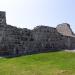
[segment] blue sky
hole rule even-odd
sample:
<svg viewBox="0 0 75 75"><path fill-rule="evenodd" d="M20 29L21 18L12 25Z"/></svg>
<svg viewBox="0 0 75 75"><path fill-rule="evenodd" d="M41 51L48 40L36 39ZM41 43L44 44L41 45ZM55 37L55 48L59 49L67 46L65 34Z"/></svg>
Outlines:
<svg viewBox="0 0 75 75"><path fill-rule="evenodd" d="M55 27L59 24L65 22L70 24L72 29L73 29L74 33L75 31L75 0L0 0L0 11L6 11L7 23L12 25L15 26L23 28L23 27L26 28L32 29L34 27L38 25L45 25L53 27Z"/></svg>

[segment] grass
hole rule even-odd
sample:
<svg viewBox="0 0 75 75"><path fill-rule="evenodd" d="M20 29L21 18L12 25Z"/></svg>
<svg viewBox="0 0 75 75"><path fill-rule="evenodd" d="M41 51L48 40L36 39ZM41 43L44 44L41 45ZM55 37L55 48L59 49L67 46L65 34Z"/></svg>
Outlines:
<svg viewBox="0 0 75 75"><path fill-rule="evenodd" d="M55 52L43 53L31 55L24 56L12 58L0 58L0 75L75 75L75 53L71 52L68 52L60 51L59 52Z"/></svg>

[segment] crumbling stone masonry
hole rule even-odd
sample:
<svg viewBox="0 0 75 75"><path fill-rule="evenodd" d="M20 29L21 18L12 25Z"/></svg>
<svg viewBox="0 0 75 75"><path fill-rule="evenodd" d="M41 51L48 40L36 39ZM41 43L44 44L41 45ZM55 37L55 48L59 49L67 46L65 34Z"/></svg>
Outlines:
<svg viewBox="0 0 75 75"><path fill-rule="evenodd" d="M57 25L57 27L56 28L45 26L38 26L36 27L32 30L30 30L26 28L18 28L7 24L6 21L6 17L5 12L1 11L0 12L0 55L9 55L14 56L26 54L30 54L44 52L59 50L66 49L75 49L75 36L71 29L69 24L65 23Z"/></svg>

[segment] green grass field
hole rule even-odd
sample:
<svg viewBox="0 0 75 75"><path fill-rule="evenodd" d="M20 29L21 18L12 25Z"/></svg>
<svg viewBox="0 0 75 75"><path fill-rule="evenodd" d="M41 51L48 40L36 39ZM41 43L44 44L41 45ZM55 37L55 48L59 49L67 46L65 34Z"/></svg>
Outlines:
<svg viewBox="0 0 75 75"><path fill-rule="evenodd" d="M0 58L0 75L75 75L75 53L71 52L70 52L58 51L60 52L55 52L43 53L31 55L23 56L12 58Z"/></svg>

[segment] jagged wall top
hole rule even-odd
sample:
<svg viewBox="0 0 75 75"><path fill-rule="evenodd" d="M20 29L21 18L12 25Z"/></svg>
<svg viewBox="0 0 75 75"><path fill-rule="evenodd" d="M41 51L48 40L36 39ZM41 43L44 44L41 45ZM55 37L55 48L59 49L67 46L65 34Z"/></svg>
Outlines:
<svg viewBox="0 0 75 75"><path fill-rule="evenodd" d="M72 34L74 34L71 28L70 29L70 25L67 23L63 23L58 25L57 26L56 28L45 26L38 26L33 29L36 30L40 29L38 30L42 29L41 30L43 29L44 31L44 29L49 30L49 29L53 31L56 30L61 34L67 36L75 36L75 35ZM6 22L6 12L4 11L0 11L0 25L4 25L3 26L7 25Z"/></svg>

